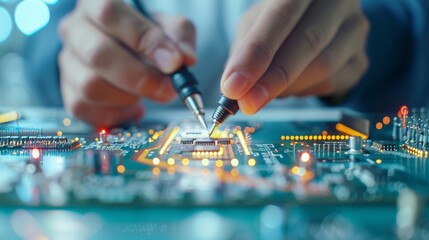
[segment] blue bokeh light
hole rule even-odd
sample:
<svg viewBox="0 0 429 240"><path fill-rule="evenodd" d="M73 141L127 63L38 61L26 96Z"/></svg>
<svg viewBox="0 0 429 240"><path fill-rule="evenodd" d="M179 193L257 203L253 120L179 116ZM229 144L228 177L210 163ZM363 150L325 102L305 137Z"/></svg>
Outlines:
<svg viewBox="0 0 429 240"><path fill-rule="evenodd" d="M10 15L7 10L1 7L0 8L0 21L1 25L0 30L0 43L4 41L10 36L12 29L12 20Z"/></svg>
<svg viewBox="0 0 429 240"><path fill-rule="evenodd" d="M59 1L57 0L42 0L46 3L52 5L57 3Z"/></svg>
<svg viewBox="0 0 429 240"><path fill-rule="evenodd" d="M39 0L22 0L17 6L15 10L15 21L17 26L20 31L26 35L31 35L41 29L48 24L50 18L50 14L48 6L43 1Z"/></svg>

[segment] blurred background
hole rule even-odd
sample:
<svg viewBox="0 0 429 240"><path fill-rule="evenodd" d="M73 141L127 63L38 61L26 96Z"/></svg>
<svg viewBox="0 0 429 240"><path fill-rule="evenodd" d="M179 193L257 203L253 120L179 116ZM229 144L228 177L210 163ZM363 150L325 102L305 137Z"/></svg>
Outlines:
<svg viewBox="0 0 429 240"><path fill-rule="evenodd" d="M32 93L25 78L25 72L26 64L24 58L22 57L23 45L28 38L42 29L49 23L52 7L61 0L0 0L0 106L11 107L15 108L39 104L31 97Z"/></svg>

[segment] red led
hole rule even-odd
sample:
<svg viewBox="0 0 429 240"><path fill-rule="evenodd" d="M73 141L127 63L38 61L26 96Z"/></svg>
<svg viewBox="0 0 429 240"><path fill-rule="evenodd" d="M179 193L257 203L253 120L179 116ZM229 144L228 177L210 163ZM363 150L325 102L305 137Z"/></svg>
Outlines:
<svg viewBox="0 0 429 240"><path fill-rule="evenodd" d="M36 149L32 149L31 153L31 157L34 159L39 159L41 155L40 150L35 148Z"/></svg>
<svg viewBox="0 0 429 240"><path fill-rule="evenodd" d="M311 155L307 152L303 152L300 157L300 160L305 163L311 160Z"/></svg>

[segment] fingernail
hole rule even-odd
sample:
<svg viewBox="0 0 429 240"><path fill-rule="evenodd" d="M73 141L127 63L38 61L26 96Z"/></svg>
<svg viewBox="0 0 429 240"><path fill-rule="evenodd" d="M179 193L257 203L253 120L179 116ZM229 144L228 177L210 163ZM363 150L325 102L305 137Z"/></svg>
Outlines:
<svg viewBox="0 0 429 240"><path fill-rule="evenodd" d="M242 96L243 95L245 90L249 84L250 84L251 80L249 75L241 71L238 71L233 73L225 80L224 85L224 89L231 95L238 98Z"/></svg>
<svg viewBox="0 0 429 240"><path fill-rule="evenodd" d="M193 57L196 58L196 53L194 48L189 45L189 44L184 42L180 42L179 44L178 42L178 46L185 54Z"/></svg>
<svg viewBox="0 0 429 240"><path fill-rule="evenodd" d="M179 64L180 58L179 54L175 51L171 51L167 49L163 48L160 48L155 51L154 55L155 61L158 67L161 71L165 73L169 73L173 72L177 68Z"/></svg>
<svg viewBox="0 0 429 240"><path fill-rule="evenodd" d="M247 114L253 114L260 110L268 101L269 100L269 96L268 92L265 87L264 87L260 85L255 85L244 97L243 104L244 102L244 107L243 112Z"/></svg>

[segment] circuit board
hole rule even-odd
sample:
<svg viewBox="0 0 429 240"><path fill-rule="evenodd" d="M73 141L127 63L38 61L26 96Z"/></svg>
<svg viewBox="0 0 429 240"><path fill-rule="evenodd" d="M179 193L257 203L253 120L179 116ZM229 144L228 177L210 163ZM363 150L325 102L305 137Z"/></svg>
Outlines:
<svg viewBox="0 0 429 240"><path fill-rule="evenodd" d="M398 116L385 116L377 122L346 116L336 122L276 122L264 121L236 122L232 120L217 130L211 136L193 120L174 121L166 124L158 122L132 125L121 128L74 132L68 118L63 120L64 130L53 131L21 122L21 126L14 121L0 126L0 205L15 207L73 207L96 206L157 207L222 207L265 206L275 204L297 204L303 206L371 205L386 204L396 205L401 197L415 199L424 204L429 198L427 186L429 179L427 164L428 158L428 122L425 110L408 113L408 109L401 109ZM421 209L421 205L415 204L414 209Z"/></svg>

